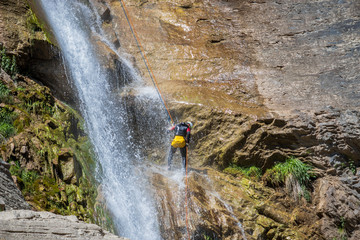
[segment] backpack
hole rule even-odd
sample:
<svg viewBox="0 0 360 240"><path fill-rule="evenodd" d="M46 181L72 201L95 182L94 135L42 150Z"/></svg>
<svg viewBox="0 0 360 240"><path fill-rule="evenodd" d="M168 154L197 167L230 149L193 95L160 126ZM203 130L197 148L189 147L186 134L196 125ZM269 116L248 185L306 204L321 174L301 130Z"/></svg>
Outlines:
<svg viewBox="0 0 360 240"><path fill-rule="evenodd" d="M184 148L186 144L185 139L183 136L175 136L171 144L172 147L177 148Z"/></svg>

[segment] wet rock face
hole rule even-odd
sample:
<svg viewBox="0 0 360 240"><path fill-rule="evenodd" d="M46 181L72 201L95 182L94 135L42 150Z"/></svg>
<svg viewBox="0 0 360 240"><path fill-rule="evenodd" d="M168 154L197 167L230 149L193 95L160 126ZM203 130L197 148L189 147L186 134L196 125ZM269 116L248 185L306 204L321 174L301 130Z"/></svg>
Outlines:
<svg viewBox="0 0 360 240"><path fill-rule="evenodd" d="M359 108L357 87L359 59L359 17L360 3L354 0L348 1L327 0L318 2L299 1L153 1L126 1L126 5L131 19L162 89L176 100L181 100L226 108L247 110L258 114L262 105L287 116L293 109L308 110L317 110L329 105L339 109ZM147 73L124 15L120 1L107 1L107 7L99 8L100 13L107 16L110 10L111 21L104 21L103 26L112 42L118 41L122 49L134 56L136 67L140 69L146 79Z"/></svg>
<svg viewBox="0 0 360 240"><path fill-rule="evenodd" d="M47 212L39 212L19 210L17 211L12 211L0 212L0 238L10 239L20 239L25 238L30 240L45 239L89 239L120 240L125 240L125 238L121 238L101 229L99 226L92 224L88 224L80 221L74 216L62 216Z"/></svg>
<svg viewBox="0 0 360 240"><path fill-rule="evenodd" d="M162 175L163 174L153 174L152 180L156 193L156 197L158 204L159 219L162 236L165 239L172 239L176 240L185 239L189 236L193 239L203 239L208 236L211 239L244 239L245 235L241 226L236 217L232 215L232 211L216 194L213 190L209 181L206 176L201 174L192 172L189 176L188 182L182 174L181 172ZM188 187L184 184L187 181Z"/></svg>
<svg viewBox="0 0 360 240"><path fill-rule="evenodd" d="M320 219L313 210L311 204L307 203L297 204L283 193L276 191L248 178L242 177L232 178L234 177L209 169L190 169L187 180L180 172L173 172L153 175L151 179L155 190L158 203L159 221L161 226L162 238L167 239L187 239L189 234L191 239L250 239L323 239L320 224Z"/></svg>

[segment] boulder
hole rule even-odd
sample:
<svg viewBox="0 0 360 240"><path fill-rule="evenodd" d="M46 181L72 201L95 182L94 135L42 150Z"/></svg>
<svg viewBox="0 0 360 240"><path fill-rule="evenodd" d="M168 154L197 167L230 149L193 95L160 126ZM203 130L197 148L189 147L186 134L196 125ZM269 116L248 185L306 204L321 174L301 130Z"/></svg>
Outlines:
<svg viewBox="0 0 360 240"><path fill-rule="evenodd" d="M47 212L38 212L27 210L14 210L10 211L0 212L0 239L4 238L8 240L26 239L30 240L47 239L51 240L54 239L73 239L80 240L84 239L95 240L125 240L125 238L119 237L108 232L102 229L98 226L94 224L88 224L79 220L74 216L62 216Z"/></svg>

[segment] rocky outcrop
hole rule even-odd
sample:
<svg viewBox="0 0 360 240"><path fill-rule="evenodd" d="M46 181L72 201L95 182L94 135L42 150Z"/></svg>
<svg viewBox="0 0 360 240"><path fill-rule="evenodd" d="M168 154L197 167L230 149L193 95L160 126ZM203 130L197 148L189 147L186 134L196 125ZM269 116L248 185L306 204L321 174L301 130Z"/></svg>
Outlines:
<svg viewBox="0 0 360 240"><path fill-rule="evenodd" d="M80 240L85 239L98 240L102 239L107 240L125 240L125 238L121 238L101 229L99 226L92 224L88 224L78 220L75 216L62 216L47 212L39 212L20 210L0 212L0 237L8 240L25 239L33 240L44 239L76 239Z"/></svg>
<svg viewBox="0 0 360 240"><path fill-rule="evenodd" d="M156 173L151 177L156 194L156 198L159 204L158 209L162 235L163 239L185 239L190 235L191 239L287 239L329 239L323 237L321 228L329 225L320 224L322 220L317 214L312 204L304 201L299 205L284 192L275 190L265 186L254 179L242 176L233 177L209 168L196 169L190 168L187 179L180 172ZM333 237L339 236L337 232L333 233Z"/></svg>
<svg viewBox="0 0 360 240"><path fill-rule="evenodd" d="M358 111L341 111L332 109L326 111L318 112L311 118L307 113L286 121L275 118L254 119L246 120L246 116L226 114L214 111L206 113L199 111L192 112L202 115L194 118L200 119L198 129L194 130L194 150L190 157L191 165L213 165L225 167L231 165L238 165L243 167L258 166L264 171L276 163L281 162L290 157L295 156L314 167L317 178L313 183L313 187L311 191L312 200L308 210L301 209L301 205L294 203L289 205L300 207L297 211L302 214L316 210L317 216L310 217L318 220L317 240L320 236L326 239L337 237L345 237L356 239L360 219L355 208L360 204L359 188L358 184L360 180L358 172L359 160L357 140L359 136ZM267 205L274 201L281 202L283 196L268 201ZM210 129L213 125L218 126L221 121L222 128ZM285 209L290 206L283 203ZM299 227L305 222L298 222ZM201 159L208 159L202 163ZM215 138L216 134L222 137Z"/></svg>
<svg viewBox="0 0 360 240"><path fill-rule="evenodd" d="M355 168L360 165L358 142L360 125L359 120L359 111L342 111L331 108L311 114L302 113L298 116L286 119L273 117L261 118L254 118L238 112L230 111L224 112L220 110L209 109L202 106L193 105L177 108L175 112L183 118L197 119L196 127L193 132L192 157L199 160L194 163L198 165L215 165L219 167L226 167L230 164L238 164L242 166L255 165L264 169L271 167L277 161L282 161L291 156L298 156L306 162L310 162L319 169L324 170L333 168L341 174L342 165Z"/></svg>
<svg viewBox="0 0 360 240"><path fill-rule="evenodd" d="M12 177L11 173L9 172L10 166L11 165L7 163L0 159L0 211L16 209L30 209L29 205L25 200L22 194L15 184Z"/></svg>
<svg viewBox="0 0 360 240"><path fill-rule="evenodd" d="M25 72L35 78L43 84L51 88L55 96L73 106L76 106L76 95L72 87L71 82L67 79L65 69L60 52L57 47L51 43L55 41L41 19L43 16L41 11L36 12L40 19L35 14L27 5L33 1L20 0L0 0L0 48L5 48L8 54L16 56L17 64L21 72Z"/></svg>

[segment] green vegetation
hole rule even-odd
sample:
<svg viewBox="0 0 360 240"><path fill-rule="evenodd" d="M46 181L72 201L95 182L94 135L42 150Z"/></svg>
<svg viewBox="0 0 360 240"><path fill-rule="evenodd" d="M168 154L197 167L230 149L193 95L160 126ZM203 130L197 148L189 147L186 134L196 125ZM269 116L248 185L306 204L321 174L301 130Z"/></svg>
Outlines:
<svg viewBox="0 0 360 240"><path fill-rule="evenodd" d="M302 162L296 158L292 157L288 159L287 158L286 162L277 164L272 168L267 170L262 178L264 182L273 186L277 187L281 186L285 186L287 192L297 201L300 197L304 197L307 201L311 201L311 196L307 188L310 184L311 178L315 177L312 171L312 167Z"/></svg>
<svg viewBox="0 0 360 240"><path fill-rule="evenodd" d="M37 32L42 32L46 41L48 41L51 45L52 43L50 40L49 35L47 31L45 31L45 27L43 23L40 22L36 15L31 9L30 6L27 15L27 20L26 24L28 29L34 34Z"/></svg>
<svg viewBox="0 0 360 240"><path fill-rule="evenodd" d="M348 239L347 236L345 227L346 221L344 217L341 217L339 226L338 227L338 231L340 236L339 237L340 240L346 240Z"/></svg>
<svg viewBox="0 0 360 240"><path fill-rule="evenodd" d="M35 114L46 114L51 116L54 114L55 110L54 110L52 105L47 102L41 101L37 101L31 102L33 101L29 100L25 102L23 106L24 106L27 112Z"/></svg>
<svg viewBox="0 0 360 240"><path fill-rule="evenodd" d="M356 173L356 168L355 164L353 160L350 160L349 163L349 168L355 176Z"/></svg>
<svg viewBox="0 0 360 240"><path fill-rule="evenodd" d="M15 161L13 165L10 168L11 174L17 178L17 181L26 200L34 207L39 210L45 210L64 215L75 215L83 220L87 220L91 217L81 204L85 202L87 197L96 195L95 188L88 184L85 178L81 178L79 186L72 184L64 184L63 182L59 182L47 174L40 175L37 171L29 170L21 167L19 161Z"/></svg>
<svg viewBox="0 0 360 240"><path fill-rule="evenodd" d="M0 108L0 139L1 144L0 153L4 160L11 164L10 173L16 177L16 182L28 203L37 210L48 211L64 215L75 215L80 219L88 222L97 223L101 225L108 215L105 210L98 212L94 208L97 196L96 183L91 174L95 167L94 155L91 150L91 145L80 126L83 122L80 115L68 107L55 100L48 88L39 85L27 78L19 76L19 81L8 84L0 81L0 95L4 100ZM21 134L20 138L16 136L12 139L6 139L15 134ZM112 230L111 225L107 219L108 229ZM101 204L97 203L98 208L103 208ZM13 150L9 151L11 143Z"/></svg>
<svg viewBox="0 0 360 240"><path fill-rule="evenodd" d="M279 186L285 184L287 178L291 176L294 177L297 182L302 186L307 186L310 182L311 177L314 175L311 173L312 167L302 162L296 158L292 157L288 159L287 158L286 162L277 164L272 168L267 170L262 178L267 182L274 186Z"/></svg>
<svg viewBox="0 0 360 240"><path fill-rule="evenodd" d="M29 9L27 15L27 20L26 24L27 28L33 32L33 33L35 32L42 31L42 26L39 21L35 14L34 13L31 9Z"/></svg>
<svg viewBox="0 0 360 240"><path fill-rule="evenodd" d="M6 100L9 95L10 91L7 87L8 86L4 85L1 81L0 83L0 101L3 102Z"/></svg>
<svg viewBox="0 0 360 240"><path fill-rule="evenodd" d="M204 234L204 236L203 234L204 240L212 240L212 238Z"/></svg>
<svg viewBox="0 0 360 240"><path fill-rule="evenodd" d="M6 49L4 48L2 48L0 52L1 63L0 64L1 68L7 73L11 76L13 77L14 76L18 73L18 69L15 56L13 55L11 58L10 56L6 54Z"/></svg>
<svg viewBox="0 0 360 240"><path fill-rule="evenodd" d="M262 174L262 172L260 168L254 166L248 167L246 168L235 165L231 165L231 166L225 169L224 168L224 172L235 176L240 175L259 180Z"/></svg>
<svg viewBox="0 0 360 240"><path fill-rule="evenodd" d="M297 158L291 157L284 162L276 164L273 168L267 169L264 175L262 175L262 171L260 168L253 166L245 168L236 165L232 165L224 169L224 173L230 174L234 176L241 176L252 179L257 180L263 179L264 183L276 187L285 187L285 190L297 200L302 197L309 202L311 201L311 194L308 189L311 182L311 178L316 177L312 172L312 167L304 163Z"/></svg>
<svg viewBox="0 0 360 240"><path fill-rule="evenodd" d="M1 61L1 68L10 75L12 75L16 74L17 70L16 60L15 56L13 56L11 57L6 54L6 50L7 49L3 48L0 53Z"/></svg>
<svg viewBox="0 0 360 240"><path fill-rule="evenodd" d="M16 114L15 114L7 108L0 108L0 135L1 139L7 138L11 136L15 133L15 129L13 125L13 122L16 117Z"/></svg>

